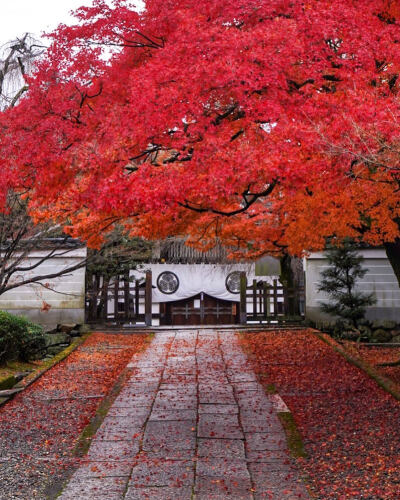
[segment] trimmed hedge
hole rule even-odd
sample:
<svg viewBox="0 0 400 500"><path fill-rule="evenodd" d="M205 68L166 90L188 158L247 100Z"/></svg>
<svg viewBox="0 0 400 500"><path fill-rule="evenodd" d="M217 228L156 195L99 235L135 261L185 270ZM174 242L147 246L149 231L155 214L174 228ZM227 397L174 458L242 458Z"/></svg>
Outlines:
<svg viewBox="0 0 400 500"><path fill-rule="evenodd" d="M28 361L37 358L45 349L45 341L43 329L42 327L33 323L22 317L16 316L0 310L0 363L11 360L15 360Z"/></svg>

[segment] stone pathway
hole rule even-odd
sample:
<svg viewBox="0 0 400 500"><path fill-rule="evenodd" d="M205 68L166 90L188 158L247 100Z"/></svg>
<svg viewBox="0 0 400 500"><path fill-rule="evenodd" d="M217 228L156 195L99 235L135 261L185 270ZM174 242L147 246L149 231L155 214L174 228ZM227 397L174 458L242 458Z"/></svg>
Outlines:
<svg viewBox="0 0 400 500"><path fill-rule="evenodd" d="M278 500L308 498L307 491L287 456L285 435L268 396L263 391L238 343L235 333L208 330L190 331L158 332L146 352L130 363L134 373L115 401L93 441L85 464L78 469L59 498L63 500L80 499L134 500L139 499L161 500L262 499Z"/></svg>

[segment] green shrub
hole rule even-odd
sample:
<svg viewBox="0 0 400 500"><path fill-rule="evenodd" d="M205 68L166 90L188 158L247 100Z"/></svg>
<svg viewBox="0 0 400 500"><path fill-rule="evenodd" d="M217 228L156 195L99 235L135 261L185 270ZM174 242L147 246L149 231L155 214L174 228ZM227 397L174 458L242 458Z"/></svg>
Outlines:
<svg viewBox="0 0 400 500"><path fill-rule="evenodd" d="M0 311L0 362L18 359L22 361L28 361L37 358L45 348L45 341L42 327L33 323L22 317L15 316L4 311Z"/></svg>

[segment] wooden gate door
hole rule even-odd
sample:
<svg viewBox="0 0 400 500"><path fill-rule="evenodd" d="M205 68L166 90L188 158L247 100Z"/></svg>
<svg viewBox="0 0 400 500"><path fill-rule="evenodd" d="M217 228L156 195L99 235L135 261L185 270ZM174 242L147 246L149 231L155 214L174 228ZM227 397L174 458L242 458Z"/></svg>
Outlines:
<svg viewBox="0 0 400 500"><path fill-rule="evenodd" d="M200 293L194 297L177 301L161 304L161 312L160 319L162 325L200 325L237 324L239 321L239 303L214 298L204 293Z"/></svg>

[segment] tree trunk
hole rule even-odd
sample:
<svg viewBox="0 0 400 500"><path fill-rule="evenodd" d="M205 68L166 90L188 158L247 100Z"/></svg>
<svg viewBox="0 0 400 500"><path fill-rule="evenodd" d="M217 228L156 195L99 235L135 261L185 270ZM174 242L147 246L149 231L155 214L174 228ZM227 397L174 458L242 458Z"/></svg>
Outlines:
<svg viewBox="0 0 400 500"><path fill-rule="evenodd" d="M386 243L384 245L388 259L390 263L398 281L400 288L400 238L398 238L392 243Z"/></svg>
<svg viewBox="0 0 400 500"><path fill-rule="evenodd" d="M400 238L396 238L395 242L389 243L385 243L384 245L388 259L391 265L398 282L400 288ZM400 359L393 362L384 363L377 366L388 367L395 367L400 365ZM396 221L400 229L400 219L397 219Z"/></svg>
<svg viewBox="0 0 400 500"><path fill-rule="evenodd" d="M289 254L285 254L280 258L281 272L279 279L284 288L285 306L285 314L288 316L294 316L298 314L298 308L296 302L295 282L295 278L292 266L292 258Z"/></svg>
<svg viewBox="0 0 400 500"><path fill-rule="evenodd" d="M294 279L294 273L291 265L292 263L292 259L290 255L285 254L280 258L281 272L279 279L282 285L288 288L292 288L295 286Z"/></svg>

